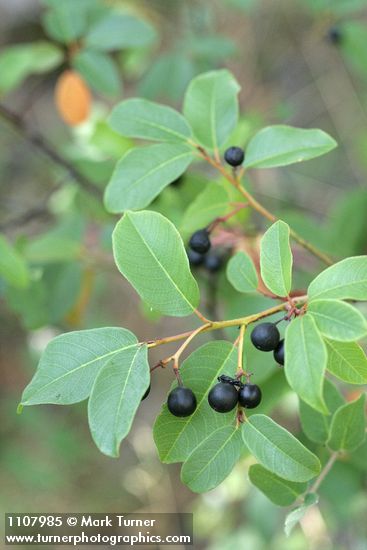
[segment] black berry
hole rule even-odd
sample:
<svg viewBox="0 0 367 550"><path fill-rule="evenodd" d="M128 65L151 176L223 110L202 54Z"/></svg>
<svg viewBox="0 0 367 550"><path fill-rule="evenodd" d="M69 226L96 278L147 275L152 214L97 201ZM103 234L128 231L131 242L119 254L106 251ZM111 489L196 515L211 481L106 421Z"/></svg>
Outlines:
<svg viewBox="0 0 367 550"><path fill-rule="evenodd" d="M251 384L244 384L240 389L238 393L239 403L242 406L249 409L257 407L261 403L262 394L259 386Z"/></svg>
<svg viewBox="0 0 367 550"><path fill-rule="evenodd" d="M244 159L244 151L240 147L232 146L225 151L224 156L225 161L230 165L234 167L240 166L243 163Z"/></svg>
<svg viewBox="0 0 367 550"><path fill-rule="evenodd" d="M254 346L258 349L262 351L273 351L278 346L280 339L280 335L277 326L273 323L267 322L259 324L252 330L251 336L251 340Z"/></svg>
<svg viewBox="0 0 367 550"><path fill-rule="evenodd" d="M212 253L206 256L204 260L204 266L206 270L212 273L214 273L220 270L222 266L222 259L218 254Z"/></svg>
<svg viewBox="0 0 367 550"><path fill-rule="evenodd" d="M273 353L274 358L277 363L281 365L284 365L284 357L285 359L284 352L284 339L282 339L279 343L277 347L275 349Z"/></svg>
<svg viewBox="0 0 367 550"><path fill-rule="evenodd" d="M329 42L335 45L339 45L341 43L342 39L342 34L341 29L335 26L329 29L327 35Z"/></svg>
<svg viewBox="0 0 367 550"><path fill-rule="evenodd" d="M189 249L187 250L187 254L189 261L190 265L194 267L200 266L204 261L204 255L197 252L193 250Z"/></svg>
<svg viewBox="0 0 367 550"><path fill-rule="evenodd" d="M149 394L151 389L151 384L149 384L149 385L141 400L142 401L147 398Z"/></svg>
<svg viewBox="0 0 367 550"><path fill-rule="evenodd" d="M189 242L189 246L192 250L201 254L207 253L211 246L211 244L208 229L200 229L192 234Z"/></svg>
<svg viewBox="0 0 367 550"><path fill-rule="evenodd" d="M208 395L208 401L210 406L216 411L221 413L225 413L230 411L237 405L238 401L238 392L235 387L231 384L226 382L218 382L210 391Z"/></svg>
<svg viewBox="0 0 367 550"><path fill-rule="evenodd" d="M195 411L197 404L196 398L194 394L191 389L182 386L178 386L169 393L167 401L167 405L170 412L174 415L178 417L186 417L191 415Z"/></svg>

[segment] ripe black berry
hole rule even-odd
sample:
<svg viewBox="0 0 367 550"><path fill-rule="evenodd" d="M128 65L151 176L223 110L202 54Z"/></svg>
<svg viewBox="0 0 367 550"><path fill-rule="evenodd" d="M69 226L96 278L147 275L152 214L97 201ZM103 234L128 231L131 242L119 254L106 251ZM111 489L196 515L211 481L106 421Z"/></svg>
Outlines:
<svg viewBox="0 0 367 550"><path fill-rule="evenodd" d="M328 30L327 37L330 42L335 45L339 45L341 43L342 39L342 34L340 28L339 28L335 26L333 27L332 27Z"/></svg>
<svg viewBox="0 0 367 550"><path fill-rule="evenodd" d="M188 248L187 253L188 258L191 266L196 267L202 264L204 260L204 255L197 252L193 250L189 249Z"/></svg>
<svg viewBox="0 0 367 550"><path fill-rule="evenodd" d="M257 407L261 403L262 394L259 386L251 384L244 384L240 389L238 393L239 403L242 406L249 409Z"/></svg>
<svg viewBox="0 0 367 550"><path fill-rule="evenodd" d="M220 270L222 266L222 258L218 255L214 253L207 255L204 260L204 266L206 270L212 273L214 273Z"/></svg>
<svg viewBox="0 0 367 550"><path fill-rule="evenodd" d="M201 254L207 253L210 248L211 244L208 230L206 228L195 231L192 235L189 242L189 246L192 250Z"/></svg>
<svg viewBox="0 0 367 550"><path fill-rule="evenodd" d="M244 151L240 147L232 146L225 151L224 156L225 161L230 165L234 167L240 166L243 163L244 159Z"/></svg>
<svg viewBox="0 0 367 550"><path fill-rule="evenodd" d="M174 415L178 417L186 417L191 415L195 411L197 404L196 398L194 394L191 389L182 386L178 386L169 393L167 401L167 405L170 412Z"/></svg>
<svg viewBox="0 0 367 550"><path fill-rule="evenodd" d="M252 331L251 336L251 340L254 346L258 349L262 351L270 351L275 350L279 343L280 335L277 326L273 323L268 322L264 322L256 326Z"/></svg>
<svg viewBox="0 0 367 550"><path fill-rule="evenodd" d="M284 365L285 356L284 355L284 339L282 339L279 343L277 347L275 349L273 353L274 358L277 363L281 365Z"/></svg>
<svg viewBox="0 0 367 550"><path fill-rule="evenodd" d="M151 384L149 384L149 385L141 400L142 401L147 398L149 394L151 389Z"/></svg>
<svg viewBox="0 0 367 550"><path fill-rule="evenodd" d="M230 411L237 405L238 401L238 392L235 387L231 384L226 382L218 382L210 391L208 395L208 401L210 406L216 411L221 413L225 413Z"/></svg>

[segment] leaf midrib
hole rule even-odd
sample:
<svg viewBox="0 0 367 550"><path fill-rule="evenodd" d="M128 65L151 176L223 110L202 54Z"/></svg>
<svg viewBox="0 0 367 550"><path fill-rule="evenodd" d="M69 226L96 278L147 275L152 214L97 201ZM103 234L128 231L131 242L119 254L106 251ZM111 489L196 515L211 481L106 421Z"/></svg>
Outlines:
<svg viewBox="0 0 367 550"><path fill-rule="evenodd" d="M322 294L332 292L335 290L345 287L346 289L352 286L363 284L367 284L367 277L366 279L362 279L348 283L342 283L338 285L336 285L330 288L322 290L317 294L310 295L310 303L320 298L317 297L324 295ZM327 297L323 298L327 300ZM310 287L313 284L311 283Z"/></svg>
<svg viewBox="0 0 367 550"><path fill-rule="evenodd" d="M332 352L340 358L339 360L347 364L350 369L357 375L361 381L357 383L363 384L367 384L367 380L362 377L360 373L354 365L348 360L345 357L339 350L334 347L330 340L329 339L326 343L332 350ZM358 350L362 350L360 349L358 345Z"/></svg>
<svg viewBox="0 0 367 550"><path fill-rule="evenodd" d="M283 152L280 154L275 154L270 156L264 157L258 157L251 161L251 157L248 163L249 164L244 163L245 168L246 167L254 167L265 160L267 162L291 153L299 154L303 151L312 150L322 150L330 146L326 145L320 146L315 146L303 147L298 149L294 149L287 151Z"/></svg>
<svg viewBox="0 0 367 550"><path fill-rule="evenodd" d="M187 156L192 156L192 152L189 150L185 152L178 155L174 157L170 157L169 159L164 161L157 165L156 165L137 179L132 180L124 189L125 192L130 192L131 188L139 185L143 181L150 176L156 172L158 172L168 165L177 161L178 160Z"/></svg>
<svg viewBox="0 0 367 550"><path fill-rule="evenodd" d="M281 454L287 458L293 463L298 466L300 466L305 470L312 473L312 474L317 475L316 473L307 466L301 463L296 461L296 459L295 459L289 455L287 455L285 451L282 450L279 446L274 443L259 430L252 422L248 421L248 423L251 427L254 430L267 442L268 442L280 452L280 454ZM297 441L296 438L295 441ZM293 480L288 480L291 481Z"/></svg>
<svg viewBox="0 0 367 550"><path fill-rule="evenodd" d="M189 126L187 127L189 131L189 135L180 134L180 133L173 130L168 127L160 125L158 123L150 121L140 117L136 116L135 117L131 116L130 117L125 115L126 117L126 121L138 121L143 124L163 131L168 134L171 134L175 136L180 138L180 140L187 142L187 141L191 135Z"/></svg>
<svg viewBox="0 0 367 550"><path fill-rule="evenodd" d="M117 353L121 352L139 345L138 343L134 343L134 344L114 350L106 354L97 357L85 363L83 363L74 369L67 372L57 378L53 379L52 381L38 389L35 393L32 394L32 399L39 393L64 378L76 372L81 368L85 368L97 361L103 360L105 358ZM26 406L27 401L21 403ZM29 397L28 400L29 402Z"/></svg>
<svg viewBox="0 0 367 550"><path fill-rule="evenodd" d="M177 285L163 265L159 260L142 235L134 224L131 218L128 214L125 214L127 222L129 220L131 225L137 234L140 238L143 244L155 261L162 270L167 277L167 278L178 292L179 294L189 306L192 311L196 308L186 297L181 290ZM192 277L191 272L190 275Z"/></svg>
<svg viewBox="0 0 367 550"><path fill-rule="evenodd" d="M233 430L230 435L224 442L217 450L214 455L212 455L210 459L205 465L195 476L196 477L191 478L189 482L191 483L195 481L202 473L205 469L209 467L209 466L228 444L234 436L238 434L238 428L233 428ZM194 449L192 454L195 453L196 449ZM224 429L220 427L218 431ZM213 434L215 433L214 431Z"/></svg>

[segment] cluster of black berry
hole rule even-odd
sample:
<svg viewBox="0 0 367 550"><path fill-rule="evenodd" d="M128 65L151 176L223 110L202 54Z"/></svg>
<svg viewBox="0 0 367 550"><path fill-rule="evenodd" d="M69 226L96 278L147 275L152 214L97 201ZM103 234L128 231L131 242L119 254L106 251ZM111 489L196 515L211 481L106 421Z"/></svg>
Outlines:
<svg viewBox="0 0 367 550"><path fill-rule="evenodd" d="M260 388L256 385L248 383L243 384L239 379L233 378L226 375L222 375L218 377L218 383L210 391L208 395L208 401L210 406L217 412L224 413L231 411L238 404L245 408L255 408L260 404L262 396Z"/></svg>
<svg viewBox="0 0 367 550"><path fill-rule="evenodd" d="M284 365L284 339L281 340L279 331L275 323L268 322L264 322L257 325L251 332L251 340L254 346L261 351L268 352L273 350L273 355L276 362L281 365Z"/></svg>
<svg viewBox="0 0 367 550"><path fill-rule="evenodd" d="M222 266L222 258L218 253L214 252L208 253L211 247L210 232L208 228L203 228L194 232L189 241L189 249L187 252L188 258L191 266L196 267L203 265L206 270L213 273L219 271Z"/></svg>
<svg viewBox="0 0 367 550"><path fill-rule="evenodd" d="M218 382L210 391L208 395L208 401L211 408L220 413L227 413L234 409L237 404L243 407L249 409L257 407L261 401L262 396L260 388L256 385L248 383L243 384L240 380L224 375L218 376ZM191 389L183 386L178 386L169 393L167 401L168 410L174 415L180 417L189 416L196 410L197 402L195 395Z"/></svg>

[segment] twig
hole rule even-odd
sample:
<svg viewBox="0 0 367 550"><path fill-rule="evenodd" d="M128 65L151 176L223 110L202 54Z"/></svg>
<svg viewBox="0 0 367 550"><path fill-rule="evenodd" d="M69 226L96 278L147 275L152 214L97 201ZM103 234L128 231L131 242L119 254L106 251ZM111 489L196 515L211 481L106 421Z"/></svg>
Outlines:
<svg viewBox="0 0 367 550"><path fill-rule="evenodd" d="M215 168L245 197L251 207L271 222L275 222L279 219L269 211L256 200L241 184L238 178L229 173L223 166L214 159L200 146L196 146L200 156ZM290 228L290 234L295 241L312 254L322 260L325 264L330 265L334 263L332 259L299 235L294 230Z"/></svg>
<svg viewBox="0 0 367 550"><path fill-rule="evenodd" d="M330 471L333 465L337 459L339 455L339 453L337 452L333 452L330 456L327 462L319 475L312 486L311 487L308 492L316 492L323 481L327 475Z"/></svg>
<svg viewBox="0 0 367 550"><path fill-rule="evenodd" d="M65 169L79 185L82 189L93 195L98 199L102 199L102 192L86 178L67 160L58 153L39 133L31 132L24 121L20 116L1 104L0 105L0 116L9 123L28 141L38 149L46 156L54 162Z"/></svg>
<svg viewBox="0 0 367 550"><path fill-rule="evenodd" d="M145 342L149 349L152 348L190 338L195 333L206 333L214 330L218 330L235 326L248 325L259 320L267 317L286 309L287 303L281 303L276 306L255 314L240 318L220 321L216 321L203 325L197 329L171 336ZM294 299L297 304L301 305L305 303L307 299L307 295L299 296Z"/></svg>

